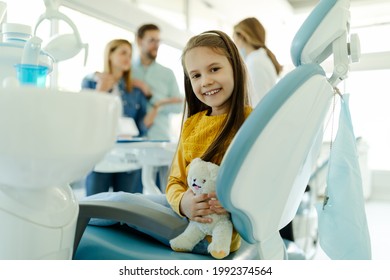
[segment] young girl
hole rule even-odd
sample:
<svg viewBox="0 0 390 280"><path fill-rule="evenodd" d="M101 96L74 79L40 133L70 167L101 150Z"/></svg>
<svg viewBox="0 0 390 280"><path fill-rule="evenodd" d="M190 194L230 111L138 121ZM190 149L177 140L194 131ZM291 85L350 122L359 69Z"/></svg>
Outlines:
<svg viewBox="0 0 390 280"><path fill-rule="evenodd" d="M189 219L203 223L210 223L211 219L203 217L212 213L222 214L227 212L218 201L215 193L204 195L195 196L187 184L187 167L194 158L199 157L206 161L210 161L219 165L232 139L252 110L248 104L245 67L237 49L232 40L224 33L220 31L208 31L190 39L182 54L182 62L185 75L185 87L187 118L183 124L180 138L175 156L172 163L166 191L166 195L147 195L123 193L102 193L86 198L86 200L106 200L119 201L134 204L148 205L158 211L168 212L179 219ZM193 252L207 254L207 247L211 237L207 238L194 247ZM240 237L234 230L232 240L231 249L232 253L240 247ZM96 219L91 222L96 225L108 225L116 222ZM169 246L169 240L159 240Z"/></svg>
<svg viewBox="0 0 390 280"><path fill-rule="evenodd" d="M187 184L187 167L194 158L200 157L204 160L220 165L223 157L232 139L251 111L248 101L247 95L245 66L233 41L224 33L220 31L208 31L190 39L183 52L182 63L185 75L185 87L187 118L182 126L181 134L176 154L173 160L166 190L167 199L173 210L180 215L201 223L211 223L210 218L203 217L212 213L222 214L227 212L218 201L215 193L196 196L189 188ZM234 231L231 248L231 252L237 250L240 245L240 236Z"/></svg>

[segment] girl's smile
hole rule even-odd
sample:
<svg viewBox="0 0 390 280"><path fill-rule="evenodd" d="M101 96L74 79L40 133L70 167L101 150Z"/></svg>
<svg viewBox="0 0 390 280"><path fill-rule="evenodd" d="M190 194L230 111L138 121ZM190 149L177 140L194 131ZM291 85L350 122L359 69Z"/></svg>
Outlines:
<svg viewBox="0 0 390 280"><path fill-rule="evenodd" d="M202 93L207 96L213 95L219 92L220 92L221 89L216 89L214 90L209 91Z"/></svg>

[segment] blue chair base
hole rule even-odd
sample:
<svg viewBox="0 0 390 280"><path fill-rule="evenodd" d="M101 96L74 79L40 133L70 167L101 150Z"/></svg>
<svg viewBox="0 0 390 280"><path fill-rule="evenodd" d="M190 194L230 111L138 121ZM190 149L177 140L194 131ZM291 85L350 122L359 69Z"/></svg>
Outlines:
<svg viewBox="0 0 390 280"><path fill-rule="evenodd" d="M116 225L108 227L92 226L87 226L76 251L74 255L74 259L79 260L167 260L216 260L209 255L196 254L192 253L176 252L169 247L149 236L125 225ZM230 254L225 260L240 259L246 260L255 259L259 259L256 245L246 243L243 239L239 250ZM304 259L304 253L291 241L285 240L287 254L289 259Z"/></svg>
<svg viewBox="0 0 390 280"><path fill-rule="evenodd" d="M118 225L107 227L93 226L89 225L86 228L82 238L74 255L74 259L79 260L160 260L164 259L177 260L215 260L209 255L179 252L175 252L169 247L149 236L125 225ZM230 254L226 259L258 259L258 253L255 245L249 244L242 240L241 248L237 251Z"/></svg>

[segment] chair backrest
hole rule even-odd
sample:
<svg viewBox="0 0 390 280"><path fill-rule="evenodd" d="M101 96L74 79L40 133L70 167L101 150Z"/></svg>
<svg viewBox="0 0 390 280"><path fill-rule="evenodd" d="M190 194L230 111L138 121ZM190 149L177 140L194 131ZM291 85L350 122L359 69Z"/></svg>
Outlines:
<svg viewBox="0 0 390 280"><path fill-rule="evenodd" d="M231 214L235 227L243 238L250 243L257 243L260 257L264 259L282 259L286 256L283 242L278 231L289 223L295 215L312 172L322 143L323 125L330 106L333 94L333 87L319 63L332 54L334 41L347 32L349 16L340 21L340 11L349 7L349 1L341 0L322 0L316 7L303 24L294 39L291 52L294 63L297 67L280 80L267 94L256 107L236 135L222 162L217 181L217 194L222 204ZM334 21L338 23L330 26L324 34L324 26Z"/></svg>

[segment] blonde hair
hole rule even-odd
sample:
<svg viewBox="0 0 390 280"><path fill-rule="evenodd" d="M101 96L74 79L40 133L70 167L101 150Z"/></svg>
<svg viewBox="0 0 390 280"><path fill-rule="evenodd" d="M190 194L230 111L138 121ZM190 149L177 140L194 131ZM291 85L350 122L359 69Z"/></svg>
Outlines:
<svg viewBox="0 0 390 280"><path fill-rule="evenodd" d="M110 57L111 53L115 51L119 46L124 44L129 46L132 51L132 45L128 40L124 39L115 39L106 44L104 55L104 72L111 73L112 73L112 67ZM123 77L125 84L126 90L127 92L131 92L133 88L133 86L131 76L131 69L128 70L123 73Z"/></svg>
<svg viewBox="0 0 390 280"><path fill-rule="evenodd" d="M266 31L264 27L259 20L253 17L249 17L241 21L234 26L234 31L235 35L243 40L250 45L255 49L264 48L268 56L271 60L275 68L277 74L279 75L282 70L283 70L283 66L279 63L272 51L268 49L265 43L266 39Z"/></svg>

